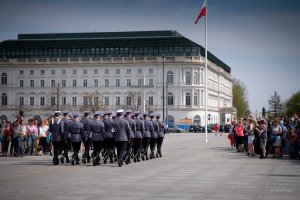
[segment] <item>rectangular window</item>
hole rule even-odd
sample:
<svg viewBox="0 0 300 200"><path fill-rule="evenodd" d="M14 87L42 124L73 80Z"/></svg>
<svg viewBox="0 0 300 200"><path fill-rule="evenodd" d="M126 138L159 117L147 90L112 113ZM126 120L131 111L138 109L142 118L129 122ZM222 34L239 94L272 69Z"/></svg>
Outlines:
<svg viewBox="0 0 300 200"><path fill-rule="evenodd" d="M138 79L138 86L142 86L143 85L142 82L143 84L143 79Z"/></svg>
<svg viewBox="0 0 300 200"><path fill-rule="evenodd" d="M131 85L131 79L127 79L127 87L130 87Z"/></svg>
<svg viewBox="0 0 300 200"><path fill-rule="evenodd" d="M20 97L19 100L19 104L20 106L24 106L24 97Z"/></svg>
<svg viewBox="0 0 300 200"><path fill-rule="evenodd" d="M51 75L55 75L55 70L51 70Z"/></svg>
<svg viewBox="0 0 300 200"><path fill-rule="evenodd" d="M83 81L83 87L87 87L87 80L85 78Z"/></svg>
<svg viewBox="0 0 300 200"><path fill-rule="evenodd" d="M72 80L72 85L73 87L77 87L77 81L76 80Z"/></svg>
<svg viewBox="0 0 300 200"><path fill-rule="evenodd" d="M142 74L142 69L138 69L138 74Z"/></svg>
<svg viewBox="0 0 300 200"><path fill-rule="evenodd" d="M105 79L105 87L108 87L109 85L109 80L107 79Z"/></svg>
<svg viewBox="0 0 300 200"><path fill-rule="evenodd" d="M20 80L20 87L23 87L24 85L24 81L22 80Z"/></svg>
<svg viewBox="0 0 300 200"><path fill-rule="evenodd" d="M131 69L127 69L127 74L131 74Z"/></svg>
<svg viewBox="0 0 300 200"><path fill-rule="evenodd" d="M30 75L34 75L34 70L30 70Z"/></svg>
<svg viewBox="0 0 300 200"><path fill-rule="evenodd" d="M22 70L20 70L20 75L23 75L24 73L24 71Z"/></svg>
<svg viewBox="0 0 300 200"><path fill-rule="evenodd" d="M66 97L62 97L62 105L65 106L66 104Z"/></svg>
<svg viewBox="0 0 300 200"><path fill-rule="evenodd" d="M109 69L105 69L105 74L109 74Z"/></svg>
<svg viewBox="0 0 300 200"><path fill-rule="evenodd" d="M98 69L94 69L94 74L98 74Z"/></svg>
<svg viewBox="0 0 300 200"><path fill-rule="evenodd" d="M34 106L34 97L30 97L30 106Z"/></svg>
<svg viewBox="0 0 300 200"><path fill-rule="evenodd" d="M139 95L137 104L140 106L141 104L141 95L140 97Z"/></svg>
<svg viewBox="0 0 300 200"><path fill-rule="evenodd" d="M109 97L104 97L104 100L105 106L109 106Z"/></svg>
<svg viewBox="0 0 300 200"><path fill-rule="evenodd" d="M120 97L116 97L116 103L115 101L116 105L120 105Z"/></svg>
<svg viewBox="0 0 300 200"><path fill-rule="evenodd" d="M43 71L42 69L40 72L41 75L44 75L45 73L44 69Z"/></svg>
<svg viewBox="0 0 300 200"><path fill-rule="evenodd" d="M120 74L120 69L116 69L116 74Z"/></svg>
<svg viewBox="0 0 300 200"><path fill-rule="evenodd" d="M30 87L34 87L34 80L30 80Z"/></svg>
<svg viewBox="0 0 300 200"><path fill-rule="evenodd" d="M148 98L148 105L153 105L153 97L152 96Z"/></svg>
<svg viewBox="0 0 300 200"><path fill-rule="evenodd" d="M62 80L62 87L66 87L66 80Z"/></svg>
<svg viewBox="0 0 300 200"><path fill-rule="evenodd" d="M149 70L149 74L153 74L153 69L151 67Z"/></svg>
<svg viewBox="0 0 300 200"><path fill-rule="evenodd" d="M98 79L94 79L94 87L98 87Z"/></svg>
<svg viewBox="0 0 300 200"><path fill-rule="evenodd" d="M72 105L73 107L77 107L77 97L72 97Z"/></svg>
<svg viewBox="0 0 300 200"><path fill-rule="evenodd" d="M120 85L120 79L116 79L116 86L119 87Z"/></svg>
<svg viewBox="0 0 300 200"><path fill-rule="evenodd" d="M51 106L55 106L56 104L56 98L55 97L51 97Z"/></svg>
<svg viewBox="0 0 300 200"><path fill-rule="evenodd" d="M87 72L87 69L84 69L83 71L83 75L84 73L86 76Z"/></svg>
<svg viewBox="0 0 300 200"><path fill-rule="evenodd" d="M154 79L149 79L149 86L153 86L154 85L153 80Z"/></svg>
<svg viewBox="0 0 300 200"><path fill-rule="evenodd" d="M83 97L83 106L86 107L88 106L88 97Z"/></svg>
<svg viewBox="0 0 300 200"><path fill-rule="evenodd" d="M127 106L131 105L131 97L126 97L126 104Z"/></svg>
<svg viewBox="0 0 300 200"><path fill-rule="evenodd" d="M62 70L62 75L66 75L66 70Z"/></svg>
<svg viewBox="0 0 300 200"><path fill-rule="evenodd" d="M40 80L40 86L43 87L45 86L45 81L44 80Z"/></svg>
<svg viewBox="0 0 300 200"><path fill-rule="evenodd" d="M45 97L40 97L40 104L41 106L45 106Z"/></svg>
<svg viewBox="0 0 300 200"><path fill-rule="evenodd" d="M99 97L94 97L93 101L94 100L93 104L94 102L94 106L98 106L99 102Z"/></svg>
<svg viewBox="0 0 300 200"><path fill-rule="evenodd" d="M194 105L198 105L198 94L196 92L194 95Z"/></svg>
<svg viewBox="0 0 300 200"><path fill-rule="evenodd" d="M73 76L74 75L78 74L77 73L77 72L74 68L72 71Z"/></svg>
<svg viewBox="0 0 300 200"><path fill-rule="evenodd" d="M55 87L55 80L51 80L51 87Z"/></svg>

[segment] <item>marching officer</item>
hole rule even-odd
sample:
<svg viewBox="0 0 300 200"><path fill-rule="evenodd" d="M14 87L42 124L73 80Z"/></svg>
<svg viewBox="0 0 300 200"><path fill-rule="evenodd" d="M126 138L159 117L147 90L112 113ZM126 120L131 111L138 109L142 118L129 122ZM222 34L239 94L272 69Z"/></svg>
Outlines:
<svg viewBox="0 0 300 200"><path fill-rule="evenodd" d="M52 133L52 142L54 150L53 163L54 165L58 165L59 163L59 159L58 157L61 152L62 145L62 141L64 134L64 122L62 121L60 116L61 112L59 111L55 111L54 114L54 118L52 118L49 127L49 132Z"/></svg>
<svg viewBox="0 0 300 200"><path fill-rule="evenodd" d="M131 163L130 156L131 158L132 150L133 146L136 132L136 125L135 120L131 119L131 115L132 111L128 109L127 111L126 109L125 118L123 118L127 121L128 121L131 131L130 134L130 138L131 138L129 143L127 145L125 159L125 163L127 164Z"/></svg>
<svg viewBox="0 0 300 200"><path fill-rule="evenodd" d="M150 115L150 120L153 126L153 131L151 132L150 147L150 159L154 159L155 157L155 153L154 153L156 145L157 145L157 140L158 136L157 133L159 129L158 127L158 123L154 120L155 115L156 114L152 113Z"/></svg>
<svg viewBox="0 0 300 200"><path fill-rule="evenodd" d="M64 158L66 158L66 163L68 163L70 162L68 157L68 153L71 147L71 136L68 132L68 125L71 121L68 117L69 111L64 111L62 112L63 114L62 120L64 123L64 136L62 142L63 153L61 157L60 158L61 163L64 163Z"/></svg>
<svg viewBox="0 0 300 200"><path fill-rule="evenodd" d="M103 122L100 118L100 112L95 112L94 116L94 120L91 123L91 128L93 144L94 149L93 156L93 166L100 165L100 152L103 147L103 139L104 141L103 135L105 131Z"/></svg>
<svg viewBox="0 0 300 200"><path fill-rule="evenodd" d="M80 164L80 160L78 155L79 153L82 140L84 133L84 128L82 123L80 123L79 114L75 113L73 115L73 121L69 123L68 128L68 130L69 134L70 132L73 151L74 152L72 156L71 163L73 166L75 163L76 160L76 165Z"/></svg>
<svg viewBox="0 0 300 200"><path fill-rule="evenodd" d="M85 164L86 162L89 163L91 158L89 152L91 144L91 136L92 138L91 131L91 120L89 119L90 111L84 111L84 117L81 122L83 123L84 129L83 141L85 149L83 154L82 157L82 163Z"/></svg>
<svg viewBox="0 0 300 200"><path fill-rule="evenodd" d="M135 114L136 132L134 140L133 149L134 147L134 162L140 162L140 154L143 150L143 146L142 142L144 133L145 131L144 122L138 117L140 113L140 112L136 111L138 112L133 113Z"/></svg>
<svg viewBox="0 0 300 200"><path fill-rule="evenodd" d="M158 115L156 117L159 129L158 132L157 146L157 150L156 157L162 157L161 149L164 138L164 136L166 132L167 129L165 124L161 121L160 120L160 114L156 114Z"/></svg>
<svg viewBox="0 0 300 200"><path fill-rule="evenodd" d="M117 111L117 113L115 121L113 123L113 127L115 130L115 140L117 148L118 166L121 167L122 167L124 158L126 151L127 143L129 143L131 138L130 139L131 130L128 121L124 120L123 118L123 114L124 110L122 109L121 109Z"/></svg>
<svg viewBox="0 0 300 200"><path fill-rule="evenodd" d="M110 158L110 163L114 163L113 157L114 141L114 135L113 122L114 122L112 118L112 110L111 112L110 110L106 112L106 116L103 121L104 123L105 131L103 137L104 135L104 145L106 149L106 152L104 156L104 164L108 163L107 162L107 159Z"/></svg>
<svg viewBox="0 0 300 200"><path fill-rule="evenodd" d="M142 160L149 160L148 154L148 150L150 143L151 135L153 131L154 128L153 127L152 122L151 122L147 119L148 115L148 113L144 113L143 115L144 119L144 124L145 130L143 140L143 151Z"/></svg>

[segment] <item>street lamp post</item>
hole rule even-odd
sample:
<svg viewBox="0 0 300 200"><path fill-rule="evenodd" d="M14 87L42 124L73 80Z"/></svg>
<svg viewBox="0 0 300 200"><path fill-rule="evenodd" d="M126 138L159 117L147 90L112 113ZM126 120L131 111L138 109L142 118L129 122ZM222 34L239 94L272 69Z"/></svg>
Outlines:
<svg viewBox="0 0 300 200"><path fill-rule="evenodd" d="M163 76L162 90L163 92L163 119L165 123L165 93L164 88L165 78L164 65L164 61L165 57L163 56L162 55L163 61L163 74L162 72Z"/></svg>
<svg viewBox="0 0 300 200"><path fill-rule="evenodd" d="M59 111L60 109L59 110L60 104L60 100L59 102L60 94L59 96L60 90L59 92L60 88L60 84L58 82L57 93L57 109L55 110Z"/></svg>

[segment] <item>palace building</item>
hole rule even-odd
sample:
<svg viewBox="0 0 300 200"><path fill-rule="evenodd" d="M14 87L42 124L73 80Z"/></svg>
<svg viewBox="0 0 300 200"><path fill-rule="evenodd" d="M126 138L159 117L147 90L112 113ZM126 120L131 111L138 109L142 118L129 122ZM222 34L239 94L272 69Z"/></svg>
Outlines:
<svg viewBox="0 0 300 200"><path fill-rule="evenodd" d="M138 31L134 32L104 32L82 33L32 34L19 34L17 40L5 40L0 43L0 73L1 77L0 90L0 115L4 115L10 119L14 119L22 110L27 118L37 115L44 117L49 116L55 110L81 111L86 110L94 111L98 110L103 111L108 109L129 108L143 112L153 112L161 114L169 124L199 124L204 125L205 81L205 67L204 48L175 31ZM231 68L208 51L208 123L229 123L234 113L232 106L232 89L233 77L231 73Z"/></svg>

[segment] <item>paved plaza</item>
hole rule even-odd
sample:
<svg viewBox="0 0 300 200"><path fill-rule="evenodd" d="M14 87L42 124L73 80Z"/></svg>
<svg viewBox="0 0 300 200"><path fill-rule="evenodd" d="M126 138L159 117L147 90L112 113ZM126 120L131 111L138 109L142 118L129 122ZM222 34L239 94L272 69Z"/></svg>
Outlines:
<svg viewBox="0 0 300 200"><path fill-rule="evenodd" d="M72 166L68 164L53 166L51 156L27 156L23 158L0 157L0 198L4 200L16 199L21 200L56 199L64 200L103 199L111 200L126 199L134 200L139 199L214 199L219 200L226 199L230 200L257 199L268 200L299 199L300 193L300 161L284 159L269 159L249 158L243 153L238 153L228 148L227 134L222 136L208 135L209 143L204 143L204 134L180 133L182 134L170 134L166 136L163 148L163 158L125 165L121 169L115 164L109 164L97 166L88 165Z"/></svg>

